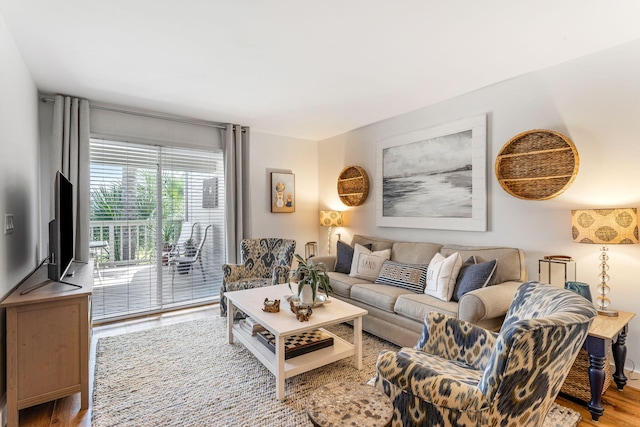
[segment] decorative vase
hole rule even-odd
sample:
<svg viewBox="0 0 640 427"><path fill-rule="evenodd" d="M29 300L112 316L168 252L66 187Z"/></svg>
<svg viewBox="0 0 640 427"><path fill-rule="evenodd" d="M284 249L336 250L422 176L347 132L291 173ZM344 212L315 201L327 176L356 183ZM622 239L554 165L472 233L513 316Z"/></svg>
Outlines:
<svg viewBox="0 0 640 427"><path fill-rule="evenodd" d="M306 285L304 286L303 286L302 290L299 296L300 296L300 300L302 304L306 304L312 306L315 302L313 299L313 291L311 285Z"/></svg>
<svg viewBox="0 0 640 427"><path fill-rule="evenodd" d="M567 289L577 293L592 302L592 297L590 291L589 285L587 283L568 281L565 284L565 289Z"/></svg>

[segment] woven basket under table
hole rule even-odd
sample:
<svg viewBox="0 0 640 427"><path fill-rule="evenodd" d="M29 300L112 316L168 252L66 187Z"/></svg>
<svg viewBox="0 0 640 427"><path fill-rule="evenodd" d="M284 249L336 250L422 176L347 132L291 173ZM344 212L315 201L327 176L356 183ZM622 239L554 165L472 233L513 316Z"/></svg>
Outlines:
<svg viewBox="0 0 640 427"><path fill-rule="evenodd" d="M588 375L589 361L587 350L581 349L561 389L561 392L588 403L591 399L590 383ZM609 350L606 358L604 367L605 377L604 386L602 391L603 395L612 381L611 362L611 354Z"/></svg>

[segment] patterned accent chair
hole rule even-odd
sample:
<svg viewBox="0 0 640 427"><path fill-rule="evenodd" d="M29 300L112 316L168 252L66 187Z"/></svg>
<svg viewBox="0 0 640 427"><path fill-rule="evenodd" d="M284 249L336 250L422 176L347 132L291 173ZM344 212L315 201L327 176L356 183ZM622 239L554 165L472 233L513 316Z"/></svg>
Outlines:
<svg viewBox="0 0 640 427"><path fill-rule="evenodd" d="M475 325L432 311L426 316L421 337L414 348L402 348L399 352L383 351L378 356L374 384L390 396L394 405L393 426L541 426L565 379L585 339L596 312L592 304L576 293L537 282L526 282L519 287L499 333L491 332Z"/></svg>
<svg viewBox="0 0 640 427"><path fill-rule="evenodd" d="M220 315L224 317L227 312L227 304L224 292L275 285L288 282L292 262L296 245L295 240L275 238L262 238L258 239L246 239L241 242L241 264L222 264L223 281L220 291ZM240 312L237 317L243 317Z"/></svg>

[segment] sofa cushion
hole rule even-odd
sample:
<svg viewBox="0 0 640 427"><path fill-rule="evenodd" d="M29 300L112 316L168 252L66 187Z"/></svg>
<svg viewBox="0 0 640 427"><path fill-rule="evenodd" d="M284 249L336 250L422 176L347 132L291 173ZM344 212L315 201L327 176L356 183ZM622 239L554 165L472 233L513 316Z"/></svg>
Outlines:
<svg viewBox="0 0 640 427"><path fill-rule="evenodd" d="M393 244L391 255L391 260L394 261L406 264L428 264L431 259L438 253L443 246L439 244L415 242L397 242Z"/></svg>
<svg viewBox="0 0 640 427"><path fill-rule="evenodd" d="M516 248L504 247L481 247L469 246L445 245L441 250L442 255L447 256L457 251L464 260L471 256L475 256L477 263L489 261L496 259L497 265L495 277L491 284L501 283L509 281L524 281L526 277L526 270L524 264L524 257L523 252Z"/></svg>
<svg viewBox="0 0 640 427"><path fill-rule="evenodd" d="M390 255L390 249L387 249L379 251L372 251L359 244L354 244L354 254L350 273L348 274L352 277L355 277L371 281L375 281L378 275L384 261L389 259Z"/></svg>
<svg viewBox="0 0 640 427"><path fill-rule="evenodd" d="M438 252L429 263L426 286L424 293L432 296L444 301L450 301L455 287L457 277L462 264L461 256L457 253L453 253L446 258Z"/></svg>
<svg viewBox="0 0 640 427"><path fill-rule="evenodd" d="M489 285L495 275L497 264L497 260L493 260L476 264L474 257L470 257L468 261L471 260L471 264L464 263L459 273L452 300L457 301L466 293Z"/></svg>
<svg viewBox="0 0 640 427"><path fill-rule="evenodd" d="M375 307L388 312L394 312L394 307L397 299L400 295L409 294L414 294L413 292L397 287L379 284L357 284L352 286L351 291L351 297L352 299Z"/></svg>
<svg viewBox="0 0 640 427"><path fill-rule="evenodd" d="M353 285L358 284L365 282L363 279L351 277L347 274L334 272L328 272L330 279L331 285L335 294L343 297L350 298L351 293L351 289Z"/></svg>
<svg viewBox="0 0 640 427"><path fill-rule="evenodd" d="M405 264L387 260L383 264L375 283L395 286L409 290L416 293L423 293L426 285L426 275L429 264Z"/></svg>
<svg viewBox="0 0 640 427"><path fill-rule="evenodd" d="M397 314L422 323L426 315L430 311L434 311L456 317L458 316L458 303L451 301L443 301L429 295L422 294L406 293L408 294L399 295L394 306L394 310Z"/></svg>
<svg viewBox="0 0 640 427"><path fill-rule="evenodd" d="M337 240L337 251L336 262L334 270L337 272L348 274L350 273L353 257L354 252L354 248L343 241ZM371 251L372 248L372 243L362 245Z"/></svg>

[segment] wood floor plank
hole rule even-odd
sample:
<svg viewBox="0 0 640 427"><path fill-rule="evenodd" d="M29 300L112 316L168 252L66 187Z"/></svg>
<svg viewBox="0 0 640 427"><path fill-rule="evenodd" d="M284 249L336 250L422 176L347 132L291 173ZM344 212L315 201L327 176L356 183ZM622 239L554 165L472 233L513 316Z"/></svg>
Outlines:
<svg viewBox="0 0 640 427"><path fill-rule="evenodd" d="M91 427L91 412L90 408L86 410L80 410L81 402L80 394L78 392L77 394L60 399L57 400L52 416L50 425L58 427L69 427L74 426Z"/></svg>
<svg viewBox="0 0 640 427"><path fill-rule="evenodd" d="M558 397L555 401L559 404L581 413L582 419L578 427L598 426L599 427L636 427L640 425L640 390L627 386L621 392L614 386L608 388L603 397L604 415L597 421L593 421L591 416L585 404L579 403L564 397Z"/></svg>
<svg viewBox="0 0 640 427"><path fill-rule="evenodd" d="M52 401L20 410L19 413L19 426L40 427L47 427L50 425L56 401Z"/></svg>
<svg viewBox="0 0 640 427"><path fill-rule="evenodd" d="M628 385L620 392L613 384L603 396L604 414L597 423L591 420L591 416L584 404L577 403L563 397L557 397L556 402L561 405L578 411L583 418L577 427L640 427L640 390ZM94 327L91 350L90 363L90 394L93 389L96 341L101 337L121 334L206 317L218 316L219 311L217 305L212 305L169 313L150 316L145 318L108 324ZM39 427L55 426L60 427L74 426L91 427L91 405L88 410L80 411L80 395L76 394L56 401L43 404L20 411L20 426Z"/></svg>

